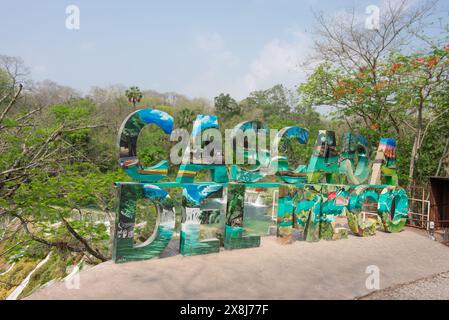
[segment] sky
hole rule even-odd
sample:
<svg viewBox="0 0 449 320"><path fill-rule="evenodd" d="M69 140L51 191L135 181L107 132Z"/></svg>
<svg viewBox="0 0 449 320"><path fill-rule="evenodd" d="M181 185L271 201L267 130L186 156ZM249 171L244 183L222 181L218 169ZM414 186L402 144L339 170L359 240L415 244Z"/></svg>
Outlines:
<svg viewBox="0 0 449 320"><path fill-rule="evenodd" d="M313 36L314 12L322 11L331 14L355 5L361 15L367 15L365 11L368 5L379 5L379 1L259 0L207 0L123 1L41 0L37 1L9 0L0 0L0 54L21 57L30 69L33 81L41 81L47 79L66 85L87 93L92 86L105 86L117 84L128 86L136 85L145 90L150 89L162 92L174 91L190 97L203 97L211 99L221 93L230 93L235 99L242 99L252 91L265 89L280 83L291 89L306 79L307 71L299 65L308 62ZM67 28L66 21L73 22L71 12L65 13L68 5L76 5L79 9L79 29Z"/></svg>

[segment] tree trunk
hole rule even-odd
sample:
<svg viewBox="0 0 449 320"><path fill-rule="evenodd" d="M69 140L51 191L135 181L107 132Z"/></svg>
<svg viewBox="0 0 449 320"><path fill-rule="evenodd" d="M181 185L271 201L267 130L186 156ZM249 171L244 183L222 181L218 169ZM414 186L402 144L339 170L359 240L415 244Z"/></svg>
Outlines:
<svg viewBox="0 0 449 320"><path fill-rule="evenodd" d="M415 172L416 166L419 156L419 154L421 146L421 141L423 122L423 114L422 116L423 108L423 104L424 100L422 94L421 96L420 103L418 109L417 126L417 130L411 154L409 170L409 181L408 185L409 187L413 185L414 183Z"/></svg>
<svg viewBox="0 0 449 320"><path fill-rule="evenodd" d="M411 154L409 169L409 180L408 185L409 187L413 185L414 183L415 166L416 162L417 152L417 144L419 143L419 139L418 136L415 136L414 142Z"/></svg>
<svg viewBox="0 0 449 320"><path fill-rule="evenodd" d="M442 155L439 161L437 170L435 174L435 176L439 176L441 170L444 162L445 158L449 156L449 138L447 138L445 146L443 150Z"/></svg>

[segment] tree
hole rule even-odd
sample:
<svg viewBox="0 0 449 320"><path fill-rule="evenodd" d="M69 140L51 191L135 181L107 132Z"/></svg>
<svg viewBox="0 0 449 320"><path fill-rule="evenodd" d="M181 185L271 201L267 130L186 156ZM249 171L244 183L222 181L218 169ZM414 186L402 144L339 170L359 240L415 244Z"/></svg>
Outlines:
<svg viewBox="0 0 449 320"><path fill-rule="evenodd" d="M51 260L38 270L46 275L33 277L26 288L27 293L54 278L60 278L66 276L66 267L84 261L90 264L95 264L110 258L109 249L113 238L116 194L113 182L130 180L122 170L118 170L116 143L117 132L124 118L136 105L126 104L125 88L119 85L103 88L93 88L87 97L71 88L49 81L34 83L27 77L27 69L20 58L0 56L0 273L15 262L6 283L0 281L0 299L6 296L27 274L39 262L51 252ZM172 115L185 126L190 126L197 113L209 113L211 106L205 99L191 99L175 93L161 93L145 90L145 104L154 106ZM155 125L148 125L142 130L134 150L139 150L139 157L143 166L167 159L170 148L167 135ZM159 105L165 101L173 105ZM130 94L131 98L141 95ZM136 130L130 127L125 130Z"/></svg>
<svg viewBox="0 0 449 320"><path fill-rule="evenodd" d="M135 110L135 108L136 104L140 102L143 96L142 92L140 91L139 87L135 86L133 86L128 89L127 88L125 95L127 96L129 103L130 101L133 105L133 109Z"/></svg>
<svg viewBox="0 0 449 320"><path fill-rule="evenodd" d="M5 91L10 93L20 84L24 85L29 83L28 77L29 73L28 69L21 58L4 55L0 55L0 68L2 75L0 75L1 92L4 93Z"/></svg>
<svg viewBox="0 0 449 320"><path fill-rule="evenodd" d="M26 105L41 105L46 106L64 103L69 102L73 100L82 99L82 94L70 87L60 85L52 81L44 80L45 81L30 84L28 95L24 97L26 101Z"/></svg>
<svg viewBox="0 0 449 320"><path fill-rule="evenodd" d="M386 60L379 60L377 66L378 82L376 87L372 86L371 75L357 70L352 72L342 73L326 64L320 65L310 77L307 82L299 87L302 99L304 105L326 104L337 106L337 116L345 120L350 130L356 130L369 137L372 141L376 141L382 136L391 136L399 140L404 153L399 160L402 171L408 171L407 179L411 184L416 177L416 165L421 154L425 143L432 143L433 149L444 154L443 149L447 138L444 134L449 118L449 112L447 100L447 84L449 80L449 72L448 51L444 48L433 48L426 53L421 51L414 54L408 55L393 53ZM421 168L429 167L421 172L421 179L425 174L432 175L436 170L436 162L429 158L428 161L420 164ZM433 138L428 139L428 134L434 134ZM380 100L384 108L379 108ZM405 167L408 160L408 168Z"/></svg>
<svg viewBox="0 0 449 320"><path fill-rule="evenodd" d="M176 128L183 128L189 131L193 130L192 129L193 123L195 121L197 114L192 110L188 108L184 108L179 111L175 120L177 123Z"/></svg>
<svg viewBox="0 0 449 320"><path fill-rule="evenodd" d="M399 2L387 1L381 9L382 17L378 26L372 30L366 29L364 23L358 19L354 9L348 11L341 16L329 18L317 14L317 36L314 58L323 61L309 77L307 82L299 87L302 105L314 105L321 104L334 106L336 111L334 115L345 122L350 130L358 130L374 141L385 135L397 138L404 153L399 161L401 169L405 171L406 158L409 160L408 176L401 176L411 184L415 178L415 166L427 135L436 121L446 114L441 99L442 86L447 80L445 75L447 68L444 48L441 44L429 46L428 41L418 42L424 38L416 31L425 27L426 20L431 14L436 1L429 1L420 5L411 5L405 0ZM426 45L428 49L412 54L400 53L410 41ZM441 116L437 111L436 105L440 105ZM410 137L414 138L409 148Z"/></svg>
<svg viewBox="0 0 449 320"><path fill-rule="evenodd" d="M447 101L447 93L449 78L449 48L439 48L437 47L424 54L420 52L411 56L407 55L396 55L393 59L394 63L391 67L389 71L396 74L395 97L398 105L401 109L399 121L402 121L414 137L409 166L409 179L410 183L414 180L416 173L416 166L429 131L434 125L438 125L440 132L435 138L443 142L449 139L449 135L444 135L442 128L447 127L449 120L449 105ZM445 119L442 124L437 121L441 119Z"/></svg>
<svg viewBox="0 0 449 320"><path fill-rule="evenodd" d="M418 5L413 5L410 0L386 0L379 9L382 15L377 26L370 29L366 27L364 18L360 20L355 8L350 9L331 17L327 17L320 13L314 15L317 23L315 30L316 36L314 43L314 59L327 62L347 72L359 69L365 69L372 74L372 81L376 82L376 67L379 60L388 56L392 50L397 50L406 45L416 36L417 30L421 30L426 24L426 20L431 14L437 0L426 1Z"/></svg>
<svg viewBox="0 0 449 320"><path fill-rule="evenodd" d="M389 57L392 51L397 51L407 44L414 36L416 29L422 28L425 19L431 13L436 1L429 1L419 6L410 5L408 0L394 1L388 0L380 10L382 14L378 27L373 30L366 29L364 22L358 19L354 8L338 16L329 18L320 14L316 15L317 26L316 31L317 37L314 43L314 58L324 62L319 72L315 72L315 81L325 81L326 85L335 89L334 95L339 96L345 90L343 82L339 82L337 87L327 79L323 78L326 72L331 72L331 78L338 81L338 76L359 77L370 91L370 100L363 103L355 103L340 98L337 104L332 97L327 101L339 109L343 109L343 115L347 115L347 110L351 109L351 114L357 114L367 127L376 127L384 117L395 123L394 114L386 110L389 104L389 93L383 89L391 89L390 85L385 87L385 81L389 81L382 76L382 61ZM358 91L366 89L361 87Z"/></svg>
<svg viewBox="0 0 449 320"><path fill-rule="evenodd" d="M242 103L247 105L251 109L257 108L262 110L264 118L267 119L271 116L276 115L283 115L287 114L292 111L295 103L294 99L295 97L282 85L278 84L269 89L265 90L251 92L249 96Z"/></svg>
<svg viewBox="0 0 449 320"><path fill-rule="evenodd" d="M229 94L225 94L221 93L220 95L214 98L214 105L215 111L217 115L218 116L224 120L231 118L232 116L240 114L241 110L239 105L236 100L233 99Z"/></svg>
<svg viewBox="0 0 449 320"><path fill-rule="evenodd" d="M65 104L51 105L40 105L36 99L31 106L24 105L18 109L17 104L22 96L23 88L22 82L18 82L19 67L6 69L0 69L0 74L6 75L1 92L9 92L3 99L0 108L0 222L5 222L6 232L0 240L0 259L5 253L12 254L11 246L20 248L19 244L25 243L29 246L49 250L55 249L84 254L102 261L106 260L106 256L93 247L93 242L83 235L82 228L70 222L72 213L67 210L83 204L85 198L88 193L86 184L92 183L94 176L101 181L102 177L100 170L79 184L78 196L72 197L70 188L74 186L75 176L83 176L82 172L86 168L73 165L76 163L89 162L88 153L92 141L90 137L91 129L105 126L95 121L93 103L88 100L71 100ZM61 227L57 229L64 234L49 235L48 228L58 220ZM70 203L63 203L70 198L74 201ZM60 184L70 176L65 185ZM53 205L64 205L52 209ZM20 61L9 58L8 61ZM91 166L90 172L96 166ZM99 190L98 183L95 190ZM69 176L70 171L75 173Z"/></svg>

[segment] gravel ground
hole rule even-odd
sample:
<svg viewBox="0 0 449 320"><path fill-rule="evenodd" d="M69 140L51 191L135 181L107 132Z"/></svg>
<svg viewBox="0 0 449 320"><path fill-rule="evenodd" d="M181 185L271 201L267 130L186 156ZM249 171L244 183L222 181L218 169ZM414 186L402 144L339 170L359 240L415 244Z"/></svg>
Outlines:
<svg viewBox="0 0 449 320"><path fill-rule="evenodd" d="M391 287L383 290L377 291L368 295L358 298L364 300L379 300L426 300L430 299L435 300L449 300L449 271L448 271L411 282Z"/></svg>

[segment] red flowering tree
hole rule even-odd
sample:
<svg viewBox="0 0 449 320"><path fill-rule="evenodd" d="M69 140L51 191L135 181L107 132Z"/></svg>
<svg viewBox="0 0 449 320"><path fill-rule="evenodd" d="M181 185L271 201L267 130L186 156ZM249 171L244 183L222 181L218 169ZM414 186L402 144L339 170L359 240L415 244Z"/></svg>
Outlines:
<svg viewBox="0 0 449 320"><path fill-rule="evenodd" d="M344 120L349 129L361 132L369 137L374 141L383 136L391 136L403 143L408 155L408 177L410 182L414 179L418 162L424 146L430 135L438 134L431 139L438 139L440 152L449 138L449 107L448 103L449 87L449 49L445 46L432 49L424 54L422 52L410 55L392 54L386 59L377 63L375 76L368 68L361 68L347 72L332 67L328 64L323 64L318 67L305 84L300 85L299 90L303 103L313 105L330 105L335 107L335 116L339 119ZM406 168L406 159L402 159L403 172Z"/></svg>

